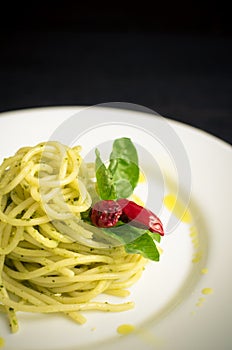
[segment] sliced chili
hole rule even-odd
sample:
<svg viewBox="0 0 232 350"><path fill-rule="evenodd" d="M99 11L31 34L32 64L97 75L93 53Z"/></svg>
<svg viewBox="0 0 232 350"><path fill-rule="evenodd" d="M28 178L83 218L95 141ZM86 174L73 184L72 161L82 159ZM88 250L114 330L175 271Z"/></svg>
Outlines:
<svg viewBox="0 0 232 350"><path fill-rule="evenodd" d="M106 228L115 226L119 219L122 214L122 209L120 205L120 204L115 201L111 200L101 200L96 203L93 207L91 213L91 220L94 225L99 227Z"/></svg>
<svg viewBox="0 0 232 350"><path fill-rule="evenodd" d="M158 217L151 211L139 205L132 201L123 198L116 201L119 203L122 209L122 215L120 219L125 222L130 222L145 228L149 229L151 232L158 233L163 236L164 232L162 223Z"/></svg>

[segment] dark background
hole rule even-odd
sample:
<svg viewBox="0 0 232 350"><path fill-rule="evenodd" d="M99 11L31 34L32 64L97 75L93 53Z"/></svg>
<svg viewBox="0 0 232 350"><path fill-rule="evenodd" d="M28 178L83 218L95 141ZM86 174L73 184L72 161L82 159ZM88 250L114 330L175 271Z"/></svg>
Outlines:
<svg viewBox="0 0 232 350"><path fill-rule="evenodd" d="M164 116L175 119L202 129L232 144L232 36L230 11L224 2L203 1L199 4L195 1L168 1L147 3L142 0L139 4L123 2L108 2L107 6L98 2L60 1L34 1L33 3L9 2L0 10L0 112L30 107L72 105L91 105L106 102L126 102L138 104L152 109Z"/></svg>

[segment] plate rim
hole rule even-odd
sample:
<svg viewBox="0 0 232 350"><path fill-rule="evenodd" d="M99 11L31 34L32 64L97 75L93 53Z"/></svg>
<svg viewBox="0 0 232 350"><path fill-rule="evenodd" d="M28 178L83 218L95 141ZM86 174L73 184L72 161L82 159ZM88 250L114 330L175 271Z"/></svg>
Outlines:
<svg viewBox="0 0 232 350"><path fill-rule="evenodd" d="M218 146L224 151L229 152L229 155L232 156L232 146L228 143L213 135L212 135L205 131L197 128L193 126L174 120L164 117L167 121L174 125L178 128L184 130L188 129L188 131L201 136L212 142ZM7 117L16 115L20 113L32 113L35 111L43 111L45 112L59 109L60 110L65 110L74 111L78 108L80 109L85 108L90 106L82 106L84 107L78 106L50 106L48 107L41 107L29 108L11 111L1 112L0 115L0 124L1 122L1 118L3 117ZM125 341L131 339L131 336L126 337L128 338L124 338ZM128 112L134 112L129 110L128 110ZM145 113L140 111L139 113ZM145 114L149 115L149 112ZM118 339L117 342L118 344ZM108 340L107 343L108 345Z"/></svg>

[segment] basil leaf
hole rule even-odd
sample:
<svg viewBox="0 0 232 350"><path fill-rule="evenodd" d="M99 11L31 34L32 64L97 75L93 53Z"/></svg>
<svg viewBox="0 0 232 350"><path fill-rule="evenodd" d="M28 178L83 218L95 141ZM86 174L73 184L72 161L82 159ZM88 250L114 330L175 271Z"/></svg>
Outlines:
<svg viewBox="0 0 232 350"><path fill-rule="evenodd" d="M120 160L124 160L126 162L131 162L137 165L138 165L138 157L136 149L130 138L123 137L123 138L116 139L113 144L113 148L110 157L110 159L115 159L120 158Z"/></svg>
<svg viewBox="0 0 232 350"><path fill-rule="evenodd" d="M161 239L161 235L158 233L153 232L149 231L148 230L148 234L153 238L151 239L155 240L160 243Z"/></svg>
<svg viewBox="0 0 232 350"><path fill-rule="evenodd" d="M155 244L155 243L151 237L148 233L146 233L136 239L132 242L126 244L125 247L126 251L129 253L141 254L144 257L154 261L159 261L159 252Z"/></svg>
<svg viewBox="0 0 232 350"><path fill-rule="evenodd" d="M83 212L80 212L81 220L85 221L84 222L89 224L92 225L92 222L90 216L91 216L91 212L92 208L90 206L90 208Z"/></svg>
<svg viewBox="0 0 232 350"><path fill-rule="evenodd" d="M112 175L115 187L117 198L127 198L132 194L134 189L137 185L139 177L138 157L136 149L132 142L129 138L123 137L114 141L112 151L110 155L110 162L109 169Z"/></svg>
<svg viewBox="0 0 232 350"><path fill-rule="evenodd" d="M100 157L100 153L98 149L96 149L95 153L96 155L95 168L97 183L97 187L98 193L101 199L107 200L110 199L116 199L116 195L114 183L112 177L110 170L106 168Z"/></svg>
<svg viewBox="0 0 232 350"><path fill-rule="evenodd" d="M129 243L144 234L144 229L137 228L128 224L122 223L121 221L116 224L119 226L116 226L104 229L104 231L106 234L118 239L124 246L127 243Z"/></svg>
<svg viewBox="0 0 232 350"><path fill-rule="evenodd" d="M114 141L110 158L109 167L107 168L102 161L100 157L100 153L98 149L96 149L96 159L95 164L96 174L98 193L101 199L105 199L106 200L110 199L127 198L131 195L138 182L139 176L138 155L135 147L132 142L129 138L123 137Z"/></svg>
<svg viewBox="0 0 232 350"><path fill-rule="evenodd" d="M106 234L116 239L125 246L126 253L140 254L146 258L155 261L159 261L159 252L154 241L153 240L150 234L150 231L135 227L128 224L121 225L119 222L119 225L111 228L103 229Z"/></svg>

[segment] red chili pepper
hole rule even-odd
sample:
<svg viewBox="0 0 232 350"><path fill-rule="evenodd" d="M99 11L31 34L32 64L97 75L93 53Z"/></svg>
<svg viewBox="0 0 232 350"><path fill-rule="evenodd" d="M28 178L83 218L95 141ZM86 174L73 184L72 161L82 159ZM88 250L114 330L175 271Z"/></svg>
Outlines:
<svg viewBox="0 0 232 350"><path fill-rule="evenodd" d="M151 232L158 233L163 236L164 234L163 226L159 218L151 211L139 205L132 201L123 198L116 201L118 202L122 209L122 215L120 219L125 222L132 221L137 225L148 228Z"/></svg>
<svg viewBox="0 0 232 350"><path fill-rule="evenodd" d="M111 200L101 200L94 205L91 212L91 220L94 225L99 227L106 228L115 226L119 219L122 214L122 209L120 205L120 204L115 201Z"/></svg>

